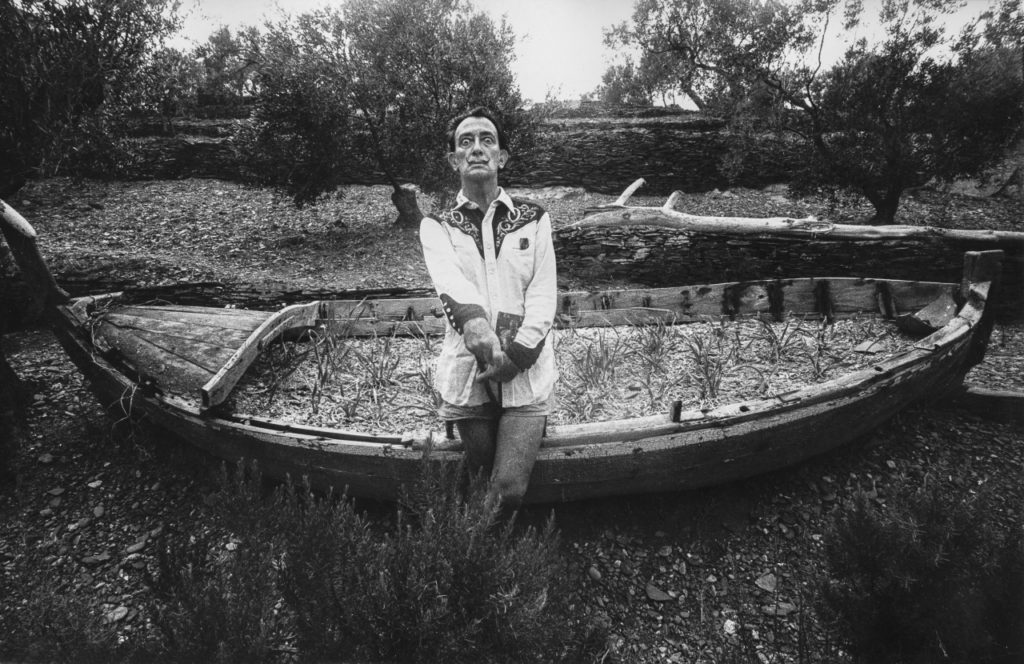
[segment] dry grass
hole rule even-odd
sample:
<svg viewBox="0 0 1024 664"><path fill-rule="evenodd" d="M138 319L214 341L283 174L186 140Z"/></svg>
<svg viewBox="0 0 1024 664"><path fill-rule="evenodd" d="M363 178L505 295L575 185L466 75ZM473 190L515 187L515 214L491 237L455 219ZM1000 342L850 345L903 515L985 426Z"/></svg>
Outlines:
<svg viewBox="0 0 1024 664"><path fill-rule="evenodd" d="M553 424L614 420L669 412L673 402L680 400L684 408L707 407L738 400L767 397L859 369L906 348L913 341L899 334L893 325L874 318L842 320L830 326L796 318L775 324L755 319L671 326L660 325L562 329L552 332L560 378L556 385L557 408L550 418ZM432 385L436 348L422 338L394 337L327 339L318 335L314 340L273 345L251 368L234 392L233 405L237 414L259 414L288 421L377 433L389 433L442 427L436 415L438 396ZM876 341L877 352L869 354L853 351L861 341Z"/></svg>

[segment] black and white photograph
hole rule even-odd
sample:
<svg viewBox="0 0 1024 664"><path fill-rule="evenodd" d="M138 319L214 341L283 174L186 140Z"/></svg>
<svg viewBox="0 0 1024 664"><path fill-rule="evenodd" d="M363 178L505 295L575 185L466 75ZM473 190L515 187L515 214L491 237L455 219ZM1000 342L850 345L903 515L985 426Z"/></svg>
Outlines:
<svg viewBox="0 0 1024 664"><path fill-rule="evenodd" d="M1021 0L0 0L0 663L668 664L1021 664L1024 660L1024 5Z"/></svg>

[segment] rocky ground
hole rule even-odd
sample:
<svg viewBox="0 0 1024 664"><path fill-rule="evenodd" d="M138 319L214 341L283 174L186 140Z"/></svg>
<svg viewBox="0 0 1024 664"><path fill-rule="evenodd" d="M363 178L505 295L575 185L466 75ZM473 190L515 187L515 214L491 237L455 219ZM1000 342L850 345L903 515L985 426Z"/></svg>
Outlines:
<svg viewBox="0 0 1024 664"><path fill-rule="evenodd" d="M1024 510L1024 427L1020 424L946 406L908 410L849 448L788 470L728 486L692 492L609 499L527 510L524 521L538 524L553 510L575 585L573 604L608 628L609 636L602 660L625 662L753 661L797 661L802 651L813 661L848 660L818 618L813 605L823 566L823 545L833 515L861 491L879 505L921 486L936 486L965 500L984 500L1008 524ZM148 631L153 600L142 579L160 539L172 532L198 532L209 525L217 465L106 415L47 330L35 329L3 337L3 348L32 395L27 424L32 442L18 453L18 483L0 493L0 625L9 625L36 604L32 598L53 588L77 610L90 612L127 637ZM22 193L24 201L12 201L39 230L44 253L58 272L122 271L143 283L248 275L263 279L296 279L340 286L424 285L426 279L411 235L381 233L391 219L385 191L353 187L346 199L296 212L265 194L214 181L118 184L46 181ZM764 215L826 212L825 201L791 201L781 192L739 192L687 199L683 204L728 214ZM972 375L973 382L993 388L1024 387L1024 335L1019 324L997 327L987 361ZM971 198L936 211L935 204L915 203L933 217L963 218L970 227L1012 227L1022 216ZM568 221L581 208L611 199L569 190L547 205Z"/></svg>

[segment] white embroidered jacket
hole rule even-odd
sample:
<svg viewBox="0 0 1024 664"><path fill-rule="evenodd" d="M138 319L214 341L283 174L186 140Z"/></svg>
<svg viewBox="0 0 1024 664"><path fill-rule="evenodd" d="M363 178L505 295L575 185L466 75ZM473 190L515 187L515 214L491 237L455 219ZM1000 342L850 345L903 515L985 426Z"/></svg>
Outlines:
<svg viewBox="0 0 1024 664"><path fill-rule="evenodd" d="M497 332L505 351L521 372L501 386L491 382L491 394L499 394L503 407L530 405L550 397L557 377L552 344L546 342L555 316L557 304L556 266L549 217L540 205L511 197L501 188L498 197L485 212L459 192L455 207L434 218L426 217L421 221L420 236L426 265L443 305L448 324L435 375L435 385L444 400L454 405L471 406L489 402L488 387L475 381L479 370L475 357L467 350L462 337L463 323L483 315Z"/></svg>

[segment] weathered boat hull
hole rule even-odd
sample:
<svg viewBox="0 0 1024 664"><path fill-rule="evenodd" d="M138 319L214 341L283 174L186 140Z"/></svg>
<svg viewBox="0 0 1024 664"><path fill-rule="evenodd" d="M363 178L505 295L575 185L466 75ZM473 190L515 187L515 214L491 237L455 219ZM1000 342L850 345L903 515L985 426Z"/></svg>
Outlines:
<svg viewBox="0 0 1024 664"><path fill-rule="evenodd" d="M617 495L689 489L725 483L783 468L848 443L913 403L937 397L959 385L970 366L979 360L988 331L983 317L989 284L972 281L960 288L965 304L945 326L917 343L912 349L862 371L776 397L735 403L703 411L698 410L613 422L550 427L530 481L526 502L543 503ZM457 464L462 456L439 431L425 437L364 435L207 412L178 399L141 386L117 360L99 355L81 324L81 313L71 306L61 307L57 334L65 350L87 377L104 406L122 409L222 459L255 459L268 477L306 476L315 487L343 489L351 495L384 500L396 499L402 487L416 481L424 462Z"/></svg>

